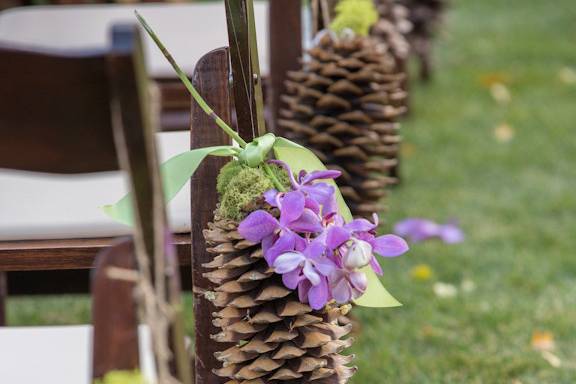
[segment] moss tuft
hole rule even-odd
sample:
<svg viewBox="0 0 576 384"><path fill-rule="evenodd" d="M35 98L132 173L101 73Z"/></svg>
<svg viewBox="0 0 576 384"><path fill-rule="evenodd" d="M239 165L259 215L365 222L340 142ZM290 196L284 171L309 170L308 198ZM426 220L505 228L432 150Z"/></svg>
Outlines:
<svg viewBox="0 0 576 384"><path fill-rule="evenodd" d="M346 29L350 29L360 36L367 36L371 27L378 19L378 13L374 4L373 0L342 0L336 7L336 11L337 15L330 26L331 29L337 33L340 33Z"/></svg>
<svg viewBox="0 0 576 384"><path fill-rule="evenodd" d="M240 220L254 207L254 203L262 197L263 193L275 187L261 167L253 168L242 166L238 161L232 161L222 168L220 175L218 177L218 183L217 187L220 199L218 213L221 217L236 220ZM289 186L289 178L286 172L282 168L275 166L271 166L272 171L282 184L287 187Z"/></svg>
<svg viewBox="0 0 576 384"><path fill-rule="evenodd" d="M240 161L232 160L222 167L219 174L217 178L217 191L221 197L226 190L231 180L242 168Z"/></svg>

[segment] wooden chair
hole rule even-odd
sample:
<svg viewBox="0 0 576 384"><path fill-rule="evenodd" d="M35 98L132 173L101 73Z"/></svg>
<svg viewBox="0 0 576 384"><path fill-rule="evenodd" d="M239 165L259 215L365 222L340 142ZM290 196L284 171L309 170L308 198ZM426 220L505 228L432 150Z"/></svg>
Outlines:
<svg viewBox="0 0 576 384"><path fill-rule="evenodd" d="M112 31L111 47L105 52L85 52L66 55L0 47L0 71L9 78L21 71L27 74L26 79L35 86L36 92L25 92L8 81L6 92L13 92L14 100L11 105L16 109L19 102L29 101L29 116L2 109L2 123L8 123L19 117L20 124L2 124L0 135L0 167L20 170L69 174L123 170L128 174L129 185L134 197L135 222L133 239L107 244L98 259L93 281L93 312L94 334L91 338L91 327L0 328L0 353L3 363L0 369L0 382L51 382L79 384L101 377L111 370L132 370L140 366L138 354L150 350L146 346L138 348L139 339L146 335L145 329L138 332L133 289L134 283L129 279L111 279L111 268L125 272L135 269L135 254L148 255L152 260L158 251L167 249L166 222L153 128L143 108L146 104L145 77L142 68L142 54L138 30L133 26L115 26ZM54 241L52 252L60 256L68 254L68 266L78 266L93 258L92 254L79 262L69 249L62 251ZM35 260L37 268L51 268L49 252L45 259L27 253L24 247L21 257L31 262ZM59 78L41 75L35 68L57 69L61 71ZM93 355L93 369L90 377L88 360ZM142 361L151 366L149 353ZM63 102L67 109L57 109ZM24 359L24 365L17 361L18 357ZM91 343L95 349L89 353ZM64 80L65 87L57 81ZM102 104L102 98L110 101Z"/></svg>
<svg viewBox="0 0 576 384"><path fill-rule="evenodd" d="M5 256L6 270L27 272L12 272L15 277L10 284L15 293L62 292L82 292L87 290L87 279L86 270L72 270L68 268L78 268L78 263L83 260L81 268L89 268L97 251L111 242L111 238L93 237L86 239L69 239L65 241L58 239L40 239L14 242L3 239L0 234L0 255ZM274 130L273 123L279 107L279 97L283 90L284 77L287 70L297 69L301 52L302 28L300 0L271 1L268 8L268 38L260 39L260 51L264 52L269 50L268 60L264 54L264 62L269 60L267 86L267 96L269 112L269 130ZM15 27L23 29L44 16L57 23L64 24L70 19L67 15L53 20L56 14L48 7L42 7L36 12L17 12L0 15L0 40L11 40L21 44L42 45L49 40L48 47L59 48L65 43L66 38L53 31L43 40L36 34L27 31L8 33ZM161 84L163 109L170 112L162 114L163 128L189 126L190 115L189 111L190 99L187 91L183 91L181 86L165 76L154 79ZM179 256L183 265L189 265L189 233L189 226L182 214L184 211L189 218L189 198L184 191L178 198L172 213L177 216L176 229L183 233L175 237ZM165 158L188 148L189 140L187 132L160 134L160 143ZM29 272L37 267L34 261L23 265L27 260L19 257L21 247L26 247L26 252L32 252L44 260L51 258L52 269L67 268L67 270L44 272ZM99 194L100 201L93 203L94 211L97 205L101 205L119 196L118 192L106 187ZM99 183L114 184L113 180L106 176L103 181L94 179L93 184L87 183L83 190L91 191L97 188ZM151 15L151 22L155 21L156 8L146 9L142 13ZM183 51L179 53L177 44L176 54L179 59L187 60L190 55L185 56ZM81 8L86 10L79 16L86 17L93 7ZM257 4L257 15L263 16L262 4ZM157 52L156 48L148 46L148 56ZM64 253L61 258L54 249L62 248ZM97 13L96 18L103 20L109 17ZM165 24L164 18L157 18L160 27ZM90 30L95 29L94 20L90 20ZM260 23L256 26L261 30L266 26ZM90 44L99 43L94 36ZM74 258L74 265L69 264L70 258ZM131 11L125 10L127 15L131 18ZM2 172L0 172L0 185L2 185ZM206 7L207 11L218 8ZM191 52L193 57L201 57ZM190 280L185 279L186 287ZM71 12L72 8L63 7ZM184 66L190 69L194 66ZM155 60L159 62L165 59Z"/></svg>
<svg viewBox="0 0 576 384"><path fill-rule="evenodd" d="M106 173L102 176L83 176L78 180L71 179L70 174L119 170L113 138L120 139L120 128L141 129L145 121L150 126L146 109L145 75L142 70L142 53L140 43L130 45L120 39L122 30L116 28L112 46L104 52L92 51L61 54L0 46L0 72L4 76L0 93L0 158L0 197L0 275L7 271L18 271L91 268L96 254L112 244L114 237L131 233L130 228L116 224L100 213L99 206L106 201L76 200L83 198L74 194L91 193L95 196L114 194L103 198L109 201L122 195L123 183L121 175ZM184 195L184 201L174 207L186 234L176 236L175 240L181 264L190 264L189 220L190 216L189 202ZM163 146L172 148L176 154L190 147L188 141L174 143L174 133L162 133L156 138ZM48 172L60 174L57 178L19 171ZM143 144L140 140L134 153L144 156ZM115 67L121 64L126 67L119 74ZM58 211L48 209L59 205ZM82 211L77 214L66 210ZM57 217L49 217L55 211ZM130 30L135 37L137 32Z"/></svg>

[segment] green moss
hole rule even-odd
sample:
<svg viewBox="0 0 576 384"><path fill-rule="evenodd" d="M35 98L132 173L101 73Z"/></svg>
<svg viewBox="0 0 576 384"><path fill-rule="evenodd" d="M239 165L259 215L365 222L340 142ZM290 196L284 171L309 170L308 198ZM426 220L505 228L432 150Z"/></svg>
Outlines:
<svg viewBox="0 0 576 384"><path fill-rule="evenodd" d="M378 14L373 2L373 0L341 0L336 8L337 15L330 26L333 31L340 33L345 29L349 29L353 31L358 35L363 36L367 36L371 27L378 19Z"/></svg>
<svg viewBox="0 0 576 384"><path fill-rule="evenodd" d="M217 187L220 199L219 208L219 215L225 218L236 220L241 220L254 206L254 204L262 195L266 191L275 187L262 168L253 168L242 166L238 161L232 161L222 168L220 175L218 177L218 183ZM271 168L274 174L285 187L289 186L289 178L286 172L278 166L272 166Z"/></svg>
<svg viewBox="0 0 576 384"><path fill-rule="evenodd" d="M239 161L231 160L233 161L228 162L225 166L221 168L220 172L217 178L217 190L219 195L223 195L230 181L242 168L242 167Z"/></svg>
<svg viewBox="0 0 576 384"><path fill-rule="evenodd" d="M112 371L105 376L102 380L96 380L93 384L144 384L145 381L141 374L137 371Z"/></svg>

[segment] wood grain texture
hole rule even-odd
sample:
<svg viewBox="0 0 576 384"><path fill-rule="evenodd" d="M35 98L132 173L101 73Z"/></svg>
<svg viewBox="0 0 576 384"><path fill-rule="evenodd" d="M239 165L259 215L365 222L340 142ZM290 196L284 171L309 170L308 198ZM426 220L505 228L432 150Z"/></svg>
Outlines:
<svg viewBox="0 0 576 384"><path fill-rule="evenodd" d="M277 135L284 135L281 129L276 123L281 105L281 95L285 93L285 88L284 83L286 79L286 72L296 70L300 67L299 60L302 55L302 20L301 16L302 8L302 4L301 0L286 0L284 1L270 1L269 10L269 36L270 78L268 84L268 104L270 116L269 121L269 129Z"/></svg>
<svg viewBox="0 0 576 384"><path fill-rule="evenodd" d="M213 258L206 250L206 245L203 235L203 230L207 227L207 223L213 219L213 212L216 207L217 200L216 185L216 177L222 165L227 161L223 158L209 158L204 161L195 174L192 179L191 189L193 218L192 223L192 275L194 299L195 329L195 384L216 384L221 381L211 372L217 363L213 354L218 350L210 336L218 331L212 324L211 313L217 309L204 296L204 292L213 289L212 284L202 276L204 269L202 265ZM220 48L207 54L197 63L193 77L194 85L207 102L223 120L229 122L231 113L228 80L229 73L228 52L227 48ZM216 125L194 102L192 108L192 125L191 144L193 148L216 145L229 144L230 140Z"/></svg>
<svg viewBox="0 0 576 384"><path fill-rule="evenodd" d="M105 55L101 52L87 51L64 54L37 50L33 51L9 47L0 44L0 72L2 76L2 85L0 89L0 125L2 129L2 139L0 143L0 167L14 169L55 173L81 173L117 170L118 166L111 127L108 79ZM24 147L26 156L22 156Z"/></svg>
<svg viewBox="0 0 576 384"><path fill-rule="evenodd" d="M96 255L103 249L109 247L115 239L109 238L90 239L46 240L0 242L0 271L22 271L68 269L87 269L92 268ZM173 243L176 248L179 265L190 265L190 234L174 235Z"/></svg>
<svg viewBox="0 0 576 384"><path fill-rule="evenodd" d="M92 323L94 328L92 361L93 367L92 378L101 378L109 372L116 370L127 370L132 371L139 368L139 346L137 308L134 295L135 282L110 278L109 274L111 269L116 268L126 271L136 271L136 260L132 240L125 240L104 250L97 258L92 281Z"/></svg>
<svg viewBox="0 0 576 384"><path fill-rule="evenodd" d="M7 317L6 313L7 297L8 293L7 288L7 274L4 272L0 272L0 326L6 326Z"/></svg>

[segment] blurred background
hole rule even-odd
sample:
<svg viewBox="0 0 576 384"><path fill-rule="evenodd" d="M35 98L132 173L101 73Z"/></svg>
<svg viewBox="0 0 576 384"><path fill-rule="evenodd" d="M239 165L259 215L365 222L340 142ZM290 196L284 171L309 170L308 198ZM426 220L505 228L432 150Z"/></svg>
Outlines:
<svg viewBox="0 0 576 384"><path fill-rule="evenodd" d="M412 113L403 123L402 169L404 182L391 193L384 232L390 232L395 223L407 217L425 217L437 221L458 220L466 236L463 243L448 245L434 240L413 245L409 255L385 261L383 280L386 286L405 306L383 311L356 308L356 342L353 348L359 370L353 383L574 383L576 374L576 137L574 133L576 117L576 3L572 0L543 1L539 0L452 0L434 48L434 80L425 85L415 80L411 86ZM87 295L15 296L8 300L9 325L78 324L90 321L90 300ZM187 310L191 314L191 297L187 293Z"/></svg>

